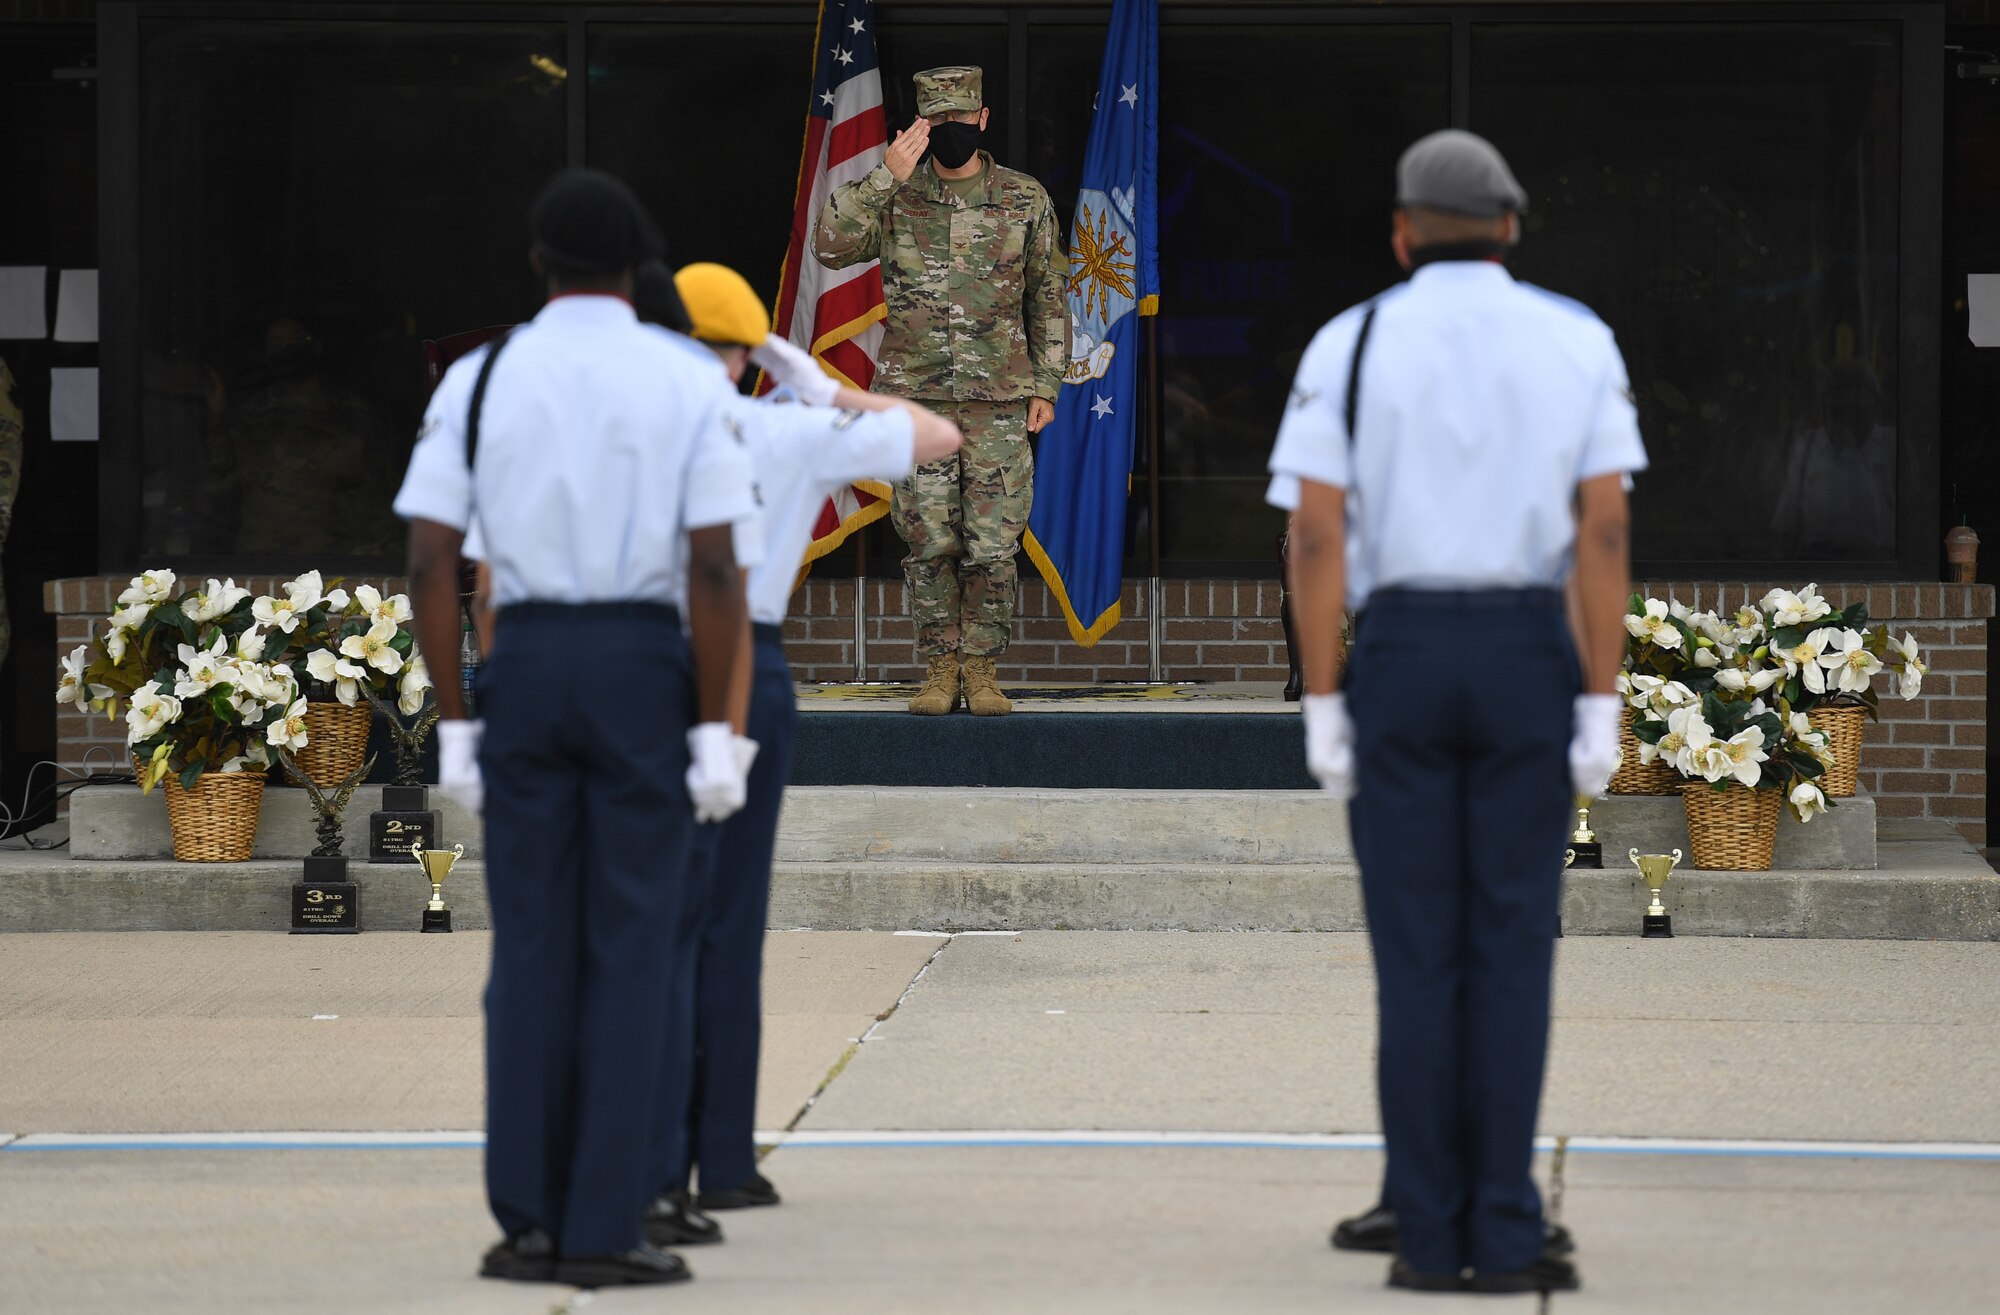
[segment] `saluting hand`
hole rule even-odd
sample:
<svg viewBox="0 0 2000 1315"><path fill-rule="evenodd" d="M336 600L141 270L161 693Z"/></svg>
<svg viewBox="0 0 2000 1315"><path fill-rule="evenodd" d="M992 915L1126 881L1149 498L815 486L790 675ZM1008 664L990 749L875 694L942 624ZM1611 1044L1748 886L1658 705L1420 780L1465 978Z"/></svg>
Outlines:
<svg viewBox="0 0 2000 1315"><path fill-rule="evenodd" d="M926 119L918 117L890 143L886 151L884 163L898 183L908 180L927 149L930 125Z"/></svg>

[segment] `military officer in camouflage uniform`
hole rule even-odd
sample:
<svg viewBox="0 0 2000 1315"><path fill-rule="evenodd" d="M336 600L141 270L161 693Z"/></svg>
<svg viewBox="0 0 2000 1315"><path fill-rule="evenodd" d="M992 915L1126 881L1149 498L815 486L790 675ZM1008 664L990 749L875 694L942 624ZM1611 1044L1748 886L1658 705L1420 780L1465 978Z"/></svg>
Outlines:
<svg viewBox="0 0 2000 1315"><path fill-rule="evenodd" d="M888 317L874 389L917 401L957 424L966 437L958 455L921 466L894 492L892 520L909 549L904 565L919 655L928 661L927 681L909 710L935 716L953 711L962 688L975 715L1004 715L1012 707L999 689L993 661L1008 645L1017 584L1016 554L1030 515L1033 466L1029 437L1050 422L1068 358L1067 272L1050 197L1035 179L1001 167L977 144L989 118L977 67L942 67L914 75L919 116L891 142L882 165L835 190L818 218L813 248L821 263L833 269L880 258Z"/></svg>

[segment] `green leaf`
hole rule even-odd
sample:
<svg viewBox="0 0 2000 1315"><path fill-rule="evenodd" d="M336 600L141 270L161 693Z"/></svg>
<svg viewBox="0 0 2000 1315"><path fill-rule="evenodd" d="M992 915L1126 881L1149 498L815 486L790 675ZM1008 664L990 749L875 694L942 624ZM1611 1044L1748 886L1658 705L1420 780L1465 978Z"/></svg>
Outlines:
<svg viewBox="0 0 2000 1315"><path fill-rule="evenodd" d="M179 773L179 779L183 790L191 792L195 789L201 774L201 766L191 763Z"/></svg>
<svg viewBox="0 0 2000 1315"><path fill-rule="evenodd" d="M1809 631L1807 627L1799 624L1777 628L1770 637L1775 647L1786 650L1792 649L1804 642Z"/></svg>
<svg viewBox="0 0 2000 1315"><path fill-rule="evenodd" d="M1628 598L1627 615L1643 615L1645 611L1645 599L1641 594L1635 591Z"/></svg>
<svg viewBox="0 0 2000 1315"><path fill-rule="evenodd" d="M1870 618L1867 604L1863 601L1850 606L1843 615L1842 624L1849 628L1860 629L1865 627Z"/></svg>

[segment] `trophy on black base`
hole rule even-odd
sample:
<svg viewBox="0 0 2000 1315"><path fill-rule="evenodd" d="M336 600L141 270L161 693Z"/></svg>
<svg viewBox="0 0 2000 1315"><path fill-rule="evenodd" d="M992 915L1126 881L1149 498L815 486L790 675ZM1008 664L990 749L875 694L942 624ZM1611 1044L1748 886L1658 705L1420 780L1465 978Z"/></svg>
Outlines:
<svg viewBox="0 0 2000 1315"><path fill-rule="evenodd" d="M1569 866L1587 869L1603 869L1603 847L1591 825L1590 814L1592 798L1585 794L1577 794L1575 798L1576 826L1569 840L1569 847L1575 856Z"/></svg>
<svg viewBox="0 0 2000 1315"><path fill-rule="evenodd" d="M450 909L442 900L441 886L458 859L464 857L464 845L456 845L451 851L425 850L420 842L412 845L414 858L422 867L432 886L432 896L423 913L420 931L427 933L452 931Z"/></svg>
<svg viewBox="0 0 2000 1315"><path fill-rule="evenodd" d="M422 748L441 713L434 698L430 698L414 720L406 724L395 707L386 702L363 682L364 695L387 723L395 742L397 763L393 784L384 787L381 808L370 815L369 858L372 863L417 863L414 853L417 847L434 848L442 841L440 812L429 808L427 789L420 781Z"/></svg>
<svg viewBox="0 0 2000 1315"><path fill-rule="evenodd" d="M1643 879L1651 892L1651 902L1644 914L1642 924L1642 938L1671 938L1673 934L1671 918L1661 900L1661 890L1683 855L1681 850L1675 849L1669 854L1642 855L1634 848L1628 856L1641 873Z"/></svg>
<svg viewBox="0 0 2000 1315"><path fill-rule="evenodd" d="M303 879L292 886L292 933L358 933L358 885L348 880L341 816L352 795L374 765L371 757L329 795L281 749L278 755L307 792L319 819L316 825L317 845L304 862Z"/></svg>

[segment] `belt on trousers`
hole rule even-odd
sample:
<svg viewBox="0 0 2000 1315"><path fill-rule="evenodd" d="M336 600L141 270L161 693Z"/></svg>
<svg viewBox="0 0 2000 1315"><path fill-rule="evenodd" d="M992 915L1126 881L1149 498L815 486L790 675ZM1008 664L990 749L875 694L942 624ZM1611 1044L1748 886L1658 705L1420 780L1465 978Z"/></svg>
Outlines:
<svg viewBox="0 0 2000 1315"><path fill-rule="evenodd" d="M669 604L637 600L573 603L532 600L508 605L498 611L498 620L502 622L537 621L635 620L680 624L679 608Z"/></svg>
<svg viewBox="0 0 2000 1315"><path fill-rule="evenodd" d="M1452 611L1474 609L1560 609L1563 604L1561 591L1549 587L1499 588L1484 590L1428 589L1397 586L1377 590L1370 594L1362 610L1423 610Z"/></svg>
<svg viewBox="0 0 2000 1315"><path fill-rule="evenodd" d="M755 622L752 626L753 639L760 642L765 642L782 647L783 639L781 624Z"/></svg>

